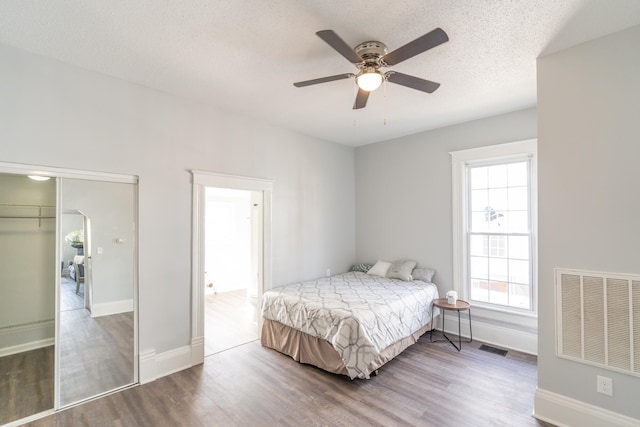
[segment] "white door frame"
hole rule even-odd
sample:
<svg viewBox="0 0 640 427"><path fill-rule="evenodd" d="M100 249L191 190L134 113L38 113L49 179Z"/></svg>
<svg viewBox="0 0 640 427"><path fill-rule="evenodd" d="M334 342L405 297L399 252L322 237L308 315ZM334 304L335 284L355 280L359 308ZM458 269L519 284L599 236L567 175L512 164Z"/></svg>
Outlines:
<svg viewBox="0 0 640 427"><path fill-rule="evenodd" d="M259 274L258 299L260 301L264 289L270 289L272 272L271 267L271 214L273 182L269 180L192 170L192 182L193 186L192 205L192 312L191 333L191 366L203 363L204 359L204 324L205 320L204 311L204 270L205 238L204 233L205 215L205 187L213 187L252 191L261 191L263 195L263 233L262 240L263 244L261 268Z"/></svg>

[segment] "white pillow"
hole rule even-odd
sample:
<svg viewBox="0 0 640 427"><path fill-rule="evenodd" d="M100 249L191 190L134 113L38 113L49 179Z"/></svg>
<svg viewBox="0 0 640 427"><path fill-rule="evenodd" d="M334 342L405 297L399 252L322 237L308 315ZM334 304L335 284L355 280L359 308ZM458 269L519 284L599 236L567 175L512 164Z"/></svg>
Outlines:
<svg viewBox="0 0 640 427"><path fill-rule="evenodd" d="M387 273L387 277L390 278L399 279L405 281L409 281L413 280L411 273L414 269L417 263L414 261L395 261L391 266Z"/></svg>
<svg viewBox="0 0 640 427"><path fill-rule="evenodd" d="M378 261L371 269L367 271L367 274L372 275L383 277L385 277L388 271L391 266L391 263L389 262L382 261Z"/></svg>

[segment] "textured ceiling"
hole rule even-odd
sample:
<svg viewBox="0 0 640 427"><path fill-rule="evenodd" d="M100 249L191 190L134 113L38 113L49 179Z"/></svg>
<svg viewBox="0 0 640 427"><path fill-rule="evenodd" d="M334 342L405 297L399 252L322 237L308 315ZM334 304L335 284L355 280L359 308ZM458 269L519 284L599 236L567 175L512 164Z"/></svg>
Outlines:
<svg viewBox="0 0 640 427"><path fill-rule="evenodd" d="M0 42L105 74L201 102L330 141L356 146L536 105L536 57L640 24L640 0L340 0L257 0L249 1L227 0L90 0L1 0L0 5ZM371 94L365 110L351 110L355 92L352 78L298 89L292 82L356 71L353 66L314 34L317 30L332 29L351 46L370 40L379 40L393 50L437 27L445 29L451 41L395 66L391 69L442 83L438 90L431 95L391 83Z"/></svg>

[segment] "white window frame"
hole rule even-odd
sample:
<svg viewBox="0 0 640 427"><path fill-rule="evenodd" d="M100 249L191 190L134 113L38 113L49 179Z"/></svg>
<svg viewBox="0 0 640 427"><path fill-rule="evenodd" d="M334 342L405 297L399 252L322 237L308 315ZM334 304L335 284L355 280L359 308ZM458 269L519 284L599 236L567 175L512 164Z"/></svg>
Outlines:
<svg viewBox="0 0 640 427"><path fill-rule="evenodd" d="M531 203L530 207L531 223L531 267L532 293L531 310L526 310L487 303L474 302L474 313L482 317L533 329L536 329L538 307L537 252L537 139L527 140L451 152L452 165L453 249L453 289L457 291L461 299L469 300L470 295L469 286L468 255L469 251L467 234L469 223L468 206L469 208L467 166L476 163L485 163L489 161L500 162L507 162L511 160L528 156L530 160L530 183Z"/></svg>

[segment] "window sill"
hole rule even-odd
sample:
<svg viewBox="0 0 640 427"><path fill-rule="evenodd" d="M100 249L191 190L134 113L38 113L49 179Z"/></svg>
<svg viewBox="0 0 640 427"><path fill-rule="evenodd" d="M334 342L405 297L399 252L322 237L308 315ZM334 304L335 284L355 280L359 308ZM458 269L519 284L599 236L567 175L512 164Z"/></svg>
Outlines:
<svg viewBox="0 0 640 427"><path fill-rule="evenodd" d="M519 312L488 305L484 305L480 303L471 303L472 315L474 320L482 321L499 325L503 327L537 333L538 325L538 318L536 313L530 312Z"/></svg>

